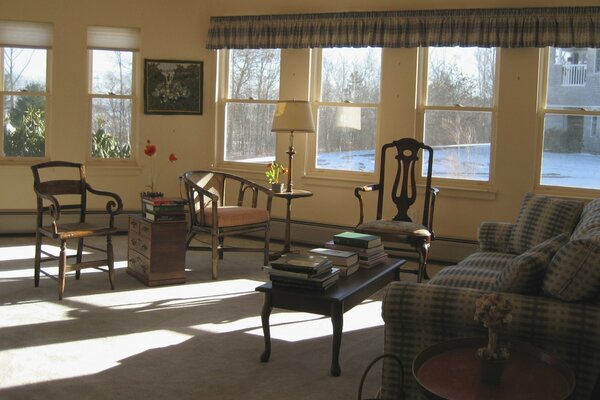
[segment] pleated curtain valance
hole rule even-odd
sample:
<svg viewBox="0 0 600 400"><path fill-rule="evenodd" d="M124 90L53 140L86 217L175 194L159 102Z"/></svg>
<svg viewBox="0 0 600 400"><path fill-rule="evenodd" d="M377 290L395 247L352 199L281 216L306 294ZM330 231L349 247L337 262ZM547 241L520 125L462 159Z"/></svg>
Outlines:
<svg viewBox="0 0 600 400"><path fill-rule="evenodd" d="M515 48L552 46L559 47L600 47L600 7L558 7L549 8L464 9L375 12L360 12L243 16L219 16L211 18L207 44L208 49L348 47L370 47L409 48L424 46L464 46Z"/></svg>

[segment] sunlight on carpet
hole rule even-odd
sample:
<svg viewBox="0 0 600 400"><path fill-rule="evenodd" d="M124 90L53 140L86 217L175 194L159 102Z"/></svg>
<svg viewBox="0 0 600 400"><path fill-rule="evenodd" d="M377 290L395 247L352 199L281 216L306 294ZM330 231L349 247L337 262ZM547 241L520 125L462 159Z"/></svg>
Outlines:
<svg viewBox="0 0 600 400"><path fill-rule="evenodd" d="M193 336L166 330L157 330L116 336L101 339L95 338L91 339L12 349L0 352L0 365L4 365L3 372L0 376L0 388L4 388L94 374L119 365L119 361L148 350L180 344ZM33 363L37 369L45 370L43 376L34 374L25 374L21 372L30 370ZM43 357L36 357L36 354L43 354ZM9 364L2 360L12 360Z"/></svg>
<svg viewBox="0 0 600 400"><path fill-rule="evenodd" d="M278 312L276 308L269 318L271 339L294 342L312 339L327 336L332 334L331 318L314 314L297 312ZM383 321L381 315L381 302L368 300L344 314L344 321L343 332L347 332L379 326L383 326ZM245 330L249 334L263 337L261 318L258 314L256 317L245 318L240 320L216 324L212 323L198 325L191 327L214 333L222 333Z"/></svg>
<svg viewBox="0 0 600 400"><path fill-rule="evenodd" d="M16 246L0 247L0 261L35 259L35 245L28 245L26 246ZM42 244L42 250L47 252L58 256L60 252L60 248L56 246ZM67 248L67 254L68 256L77 254L75 249ZM91 254L90 252L84 251L83 254Z"/></svg>

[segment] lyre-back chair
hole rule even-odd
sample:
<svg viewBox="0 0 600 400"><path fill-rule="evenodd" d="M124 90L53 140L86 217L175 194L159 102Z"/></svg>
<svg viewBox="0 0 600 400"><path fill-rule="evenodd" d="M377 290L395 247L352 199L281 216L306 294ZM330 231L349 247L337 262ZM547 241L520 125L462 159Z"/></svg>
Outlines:
<svg viewBox="0 0 600 400"><path fill-rule="evenodd" d="M186 241L187 250L211 251L212 277L215 281L218 277L218 260L223 258L223 252L264 252L263 265L267 265L269 260L270 221L272 198L272 192L265 187L239 176L233 174L208 170L186 171L184 178L189 205L190 225ZM225 236L240 235L260 231L264 232L264 243L262 247L224 246ZM211 239L210 246L191 244L197 234L209 234ZM229 202L228 192L233 197Z"/></svg>
<svg viewBox="0 0 600 400"><path fill-rule="evenodd" d="M35 287L39 287L40 273L58 281L58 293L59 299L63 299L66 272L76 271L76 279L80 279L80 270L86 268L96 268L108 273L111 289L114 289L114 259L111 235L117 232L114 222L115 216L119 214L123 208L121 198L115 193L96 190L87 182L84 164L62 161L52 161L31 166L34 180L33 186L37 199L36 238L34 280ZM88 192L94 196L107 197L106 210L108 214L108 222L104 225L89 224L86 219ZM58 256L42 250L43 237L58 240L60 244L60 252ZM106 258L83 262L83 247L106 253ZM84 239L92 236L106 236L106 249L99 248L84 244ZM41 263L48 261L58 260L58 277L52 275L41 269ZM77 255L66 256L68 240L77 240ZM46 175L53 176L60 176L63 172L68 178L45 179ZM69 257L76 257L76 262L71 264L67 263ZM69 214L69 210L76 210L74 217ZM49 259L42 259L42 254L47 255ZM106 265L107 269L99 268Z"/></svg>
<svg viewBox="0 0 600 400"><path fill-rule="evenodd" d="M399 243L410 245L419 254L419 264L417 270L401 270L405 272L416 273L418 282L428 278L426 268L430 244L435 237L433 226L433 220L435 201L439 189L431 186L433 162L433 148L412 138L404 138L382 145L380 165L379 182L355 188L355 195L359 200L360 216L355 231L380 236L387 248L390 244ZM417 175L421 175L417 169L419 154L423 155L428 154L427 160L423 207L422 214L422 223L413 222L409 215L409 210L417 200ZM364 206L362 196L365 192L377 192L377 204L375 220L365 222ZM388 151L395 154L397 166L391 189L388 188L389 178L386 179L386 158ZM383 219L384 201L388 195L396 210L396 215L390 219Z"/></svg>

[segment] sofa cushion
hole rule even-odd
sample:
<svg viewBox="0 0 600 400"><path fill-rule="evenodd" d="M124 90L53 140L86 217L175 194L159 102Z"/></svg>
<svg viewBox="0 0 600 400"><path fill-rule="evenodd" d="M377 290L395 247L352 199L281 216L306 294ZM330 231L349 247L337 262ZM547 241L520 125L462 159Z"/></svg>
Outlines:
<svg viewBox="0 0 600 400"><path fill-rule="evenodd" d="M600 235L600 197L588 203L584 208L580 219L578 224L573 232L571 239L578 239L590 235Z"/></svg>
<svg viewBox="0 0 600 400"><path fill-rule="evenodd" d="M476 252L467 257L458 264L453 266L445 267L430 280L429 284L485 290L492 290L498 278L502 271L516 256L507 253L487 252Z"/></svg>
<svg viewBox="0 0 600 400"><path fill-rule="evenodd" d="M542 293L549 296L565 301L579 301L590 300L597 296L600 292L600 234L588 236L580 239L572 240L560 249L553 258L549 266L542 285Z"/></svg>
<svg viewBox="0 0 600 400"><path fill-rule="evenodd" d="M524 199L519 213L509 239L507 248L510 253L517 254L521 254L536 245L563 232L571 233L575 227L577 223L583 207L583 203L579 201L563 199L558 198L527 193Z"/></svg>
<svg viewBox="0 0 600 400"><path fill-rule="evenodd" d="M524 253L514 258L502 271L498 277L492 290L504 292L509 292L522 294L535 295L539 293L546 271L554 255L564 244L568 242L569 234L566 232L545 241L533 247Z"/></svg>

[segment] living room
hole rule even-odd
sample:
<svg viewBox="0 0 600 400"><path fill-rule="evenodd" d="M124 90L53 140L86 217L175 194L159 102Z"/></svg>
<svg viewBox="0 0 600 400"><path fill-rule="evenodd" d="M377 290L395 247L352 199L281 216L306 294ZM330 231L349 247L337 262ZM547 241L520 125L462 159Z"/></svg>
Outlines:
<svg viewBox="0 0 600 400"><path fill-rule="evenodd" d="M30 165L44 160L62 160L85 163L89 181L96 187L118 193L122 198L125 212L116 221L123 233L127 228L127 216L140 210L140 192L147 190L149 175L158 170L156 187L169 196L181 196L181 177L187 171L212 168L238 174L265 185L265 162L247 163L228 159L225 150L225 110L223 82L225 51L207 49L211 17L224 16L436 9L473 9L482 7L481 3L470 0L452 3L440 1L370 1L342 0L331 4L310 0L300 3L261 0L250 2L238 0L210 1L176 0L169 2L153 0L107 1L31 0L11 1L1 0L0 20L46 23L51 26L52 36L48 59L45 154L42 158L2 157L0 172L5 189L0 200L0 233L7 237L23 235L34 243L35 203ZM526 192L564 197L588 201L598 197L599 187L578 184L574 187L543 183L543 89L546 84L542 74L549 58L546 50L534 47L501 48L497 53L494 117L487 162L489 169L482 179L433 179L441 191L435 207L436 240L431 248L431 259L445 263L458 262L477 249L477 231L483 221L514 221ZM89 27L131 28L138 34L139 47L134 56L131 137L131 157L127 159L98 159L91 156L90 82ZM296 243L318 245L340 230L351 230L358 219L358 204L353 192L355 187L376 181L377 171L331 170L313 167L316 156L315 134L299 133L295 136L294 187L311 191L314 196L293 201L292 236ZM383 48L381 56L380 102L377 106L376 147L401 137L422 137L424 107L420 104L423 57L419 48ZM144 99L144 64L145 60L183 60L203 63L201 114L193 115L146 113ZM311 71L315 57L309 48L281 49L279 99L313 100L315 74ZM525 0L521 1L495 1L484 4L487 8L524 7L581 7L598 6L594 0L560 1ZM274 247L284 236L285 202L275 199L272 207ZM287 165L288 135L274 134L274 158ZM142 152L148 140L157 146L157 156L151 159ZM98 211L103 205L92 202L89 207ZM205 275L199 279L208 279L209 267L207 261ZM169 154L176 154L177 161L169 161ZM56 301L53 291L47 300Z"/></svg>

